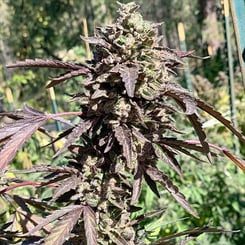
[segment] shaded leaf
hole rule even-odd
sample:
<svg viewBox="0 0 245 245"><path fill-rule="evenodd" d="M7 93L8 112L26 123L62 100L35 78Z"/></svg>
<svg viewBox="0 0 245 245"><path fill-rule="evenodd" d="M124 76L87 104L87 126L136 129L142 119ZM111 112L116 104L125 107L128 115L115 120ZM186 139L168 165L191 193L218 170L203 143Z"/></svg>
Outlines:
<svg viewBox="0 0 245 245"><path fill-rule="evenodd" d="M245 136L235 128L232 126L231 122L223 117L222 114L215 110L214 108L203 101L199 99L196 99L197 105L198 107L212 116L222 123L224 125L232 132L244 143L245 143Z"/></svg>
<svg viewBox="0 0 245 245"><path fill-rule="evenodd" d="M184 109L186 115L191 115L195 113L197 108L197 104L195 98L192 97L187 90L186 90L182 87L176 83L170 82L169 81L166 85L167 90L165 93L165 95L172 97L174 100L182 105L182 109Z"/></svg>
<svg viewBox="0 0 245 245"><path fill-rule="evenodd" d="M141 132L136 129L137 128L132 127L132 134L140 141L144 143L146 142L150 143L150 139L149 141Z"/></svg>
<svg viewBox="0 0 245 245"><path fill-rule="evenodd" d="M17 209L18 217L20 221L19 220L22 230L23 233L28 232L34 228L35 226L43 221L43 218L37 215L33 214L30 212L28 212ZM45 233L49 233L51 229L51 226L49 225L44 226L46 227L42 227L42 229ZM38 231L32 234L33 235L40 235L40 232Z"/></svg>
<svg viewBox="0 0 245 245"><path fill-rule="evenodd" d="M116 127L115 126L114 132L115 130L115 136L120 145L123 147L123 155L126 159L127 163L130 167L131 163L132 155L132 142L131 131L124 125Z"/></svg>
<svg viewBox="0 0 245 245"><path fill-rule="evenodd" d="M115 139L113 135L110 135L106 146L104 150L104 153L106 153L110 151L114 143Z"/></svg>
<svg viewBox="0 0 245 245"><path fill-rule="evenodd" d="M119 72L123 82L124 82L127 93L129 97L134 97L135 86L138 76L138 68L134 67L121 66L121 69L120 67Z"/></svg>
<svg viewBox="0 0 245 245"><path fill-rule="evenodd" d="M87 244L96 245L97 243L97 232L96 227L97 227L95 214L93 210L88 206L84 206L83 211L84 227L86 236Z"/></svg>
<svg viewBox="0 0 245 245"><path fill-rule="evenodd" d="M181 168L178 162L174 156L174 153L170 150L167 147L163 146L162 147L154 143L155 144L152 144L153 147L156 155L159 159L166 163L169 167L173 169L181 176L182 176Z"/></svg>
<svg viewBox="0 0 245 245"><path fill-rule="evenodd" d="M62 173L75 174L75 175L79 174L79 171L76 169L72 167L62 166L57 166L41 165L37 165L39 166L34 166L33 168L21 170L12 170L11 172L19 174L33 173L38 172L52 172L58 174L58 173Z"/></svg>
<svg viewBox="0 0 245 245"><path fill-rule="evenodd" d="M206 154L209 161L212 162L211 154L210 151L208 142L206 141L207 139L206 133L204 131L202 127L202 123L201 123L199 118L197 114L196 113L192 115L188 115L188 117L192 124L197 134L202 146L203 146L204 153Z"/></svg>
<svg viewBox="0 0 245 245"><path fill-rule="evenodd" d="M51 209L49 210L54 210L57 208L53 206L52 206L46 201L32 197L27 197L23 196L21 197L24 202L34 207L39 209L46 210ZM19 197L20 199L20 196Z"/></svg>
<svg viewBox="0 0 245 245"><path fill-rule="evenodd" d="M62 181L61 185L55 190L53 194L52 199L54 201L62 195L67 192L71 190L71 189L75 189L74 190L78 187L77 186L80 182L76 175L72 175L69 179L68 177L65 181Z"/></svg>
<svg viewBox="0 0 245 245"><path fill-rule="evenodd" d="M185 201L185 196L181 193L180 193L178 189L172 182L167 175L166 175L158 169L152 166L146 166L146 172L153 181L158 182L174 197L185 210L194 216L194 217L199 218L198 214L194 211L186 200Z"/></svg>
<svg viewBox="0 0 245 245"><path fill-rule="evenodd" d="M136 172L134 176L133 187L132 191L132 195L130 203L130 205L133 205L137 203L141 193L142 188L142 184L143 176L144 172L143 169L139 163L137 165Z"/></svg>
<svg viewBox="0 0 245 245"><path fill-rule="evenodd" d="M71 132L70 132L66 141L62 147L54 156L54 158L56 157L63 152L78 138L84 133L91 127L92 123L91 121L81 121L77 126L73 128Z"/></svg>
<svg viewBox="0 0 245 245"><path fill-rule="evenodd" d="M144 178L146 182L154 194L156 194L157 197L160 198L160 196L159 192L157 188L156 182L152 180L150 176L145 172L144 173Z"/></svg>
<svg viewBox="0 0 245 245"><path fill-rule="evenodd" d="M61 218L63 219L59 221L51 231L49 235L45 238L45 245L57 245L64 244L65 241L70 237L72 229L76 224L80 217L83 211L83 206L80 205L70 211Z"/></svg>
<svg viewBox="0 0 245 245"><path fill-rule="evenodd" d="M109 231L107 231L107 234L112 242L115 244L120 245L127 245L129 244L128 241L127 241L120 235L116 233L116 229L115 232Z"/></svg>

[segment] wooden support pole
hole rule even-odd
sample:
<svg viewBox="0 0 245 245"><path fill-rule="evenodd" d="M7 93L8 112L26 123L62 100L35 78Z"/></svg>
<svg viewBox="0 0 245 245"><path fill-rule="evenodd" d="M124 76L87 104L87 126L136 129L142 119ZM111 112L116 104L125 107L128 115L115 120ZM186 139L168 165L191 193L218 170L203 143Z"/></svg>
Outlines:
<svg viewBox="0 0 245 245"><path fill-rule="evenodd" d="M179 22L178 25L177 29L178 29L179 40L180 42L180 47L182 51L187 51L185 35L184 26L182 22ZM185 73L185 77L186 85L187 89L193 93L193 87L192 85L190 71L188 59L185 59L185 70L184 68Z"/></svg>

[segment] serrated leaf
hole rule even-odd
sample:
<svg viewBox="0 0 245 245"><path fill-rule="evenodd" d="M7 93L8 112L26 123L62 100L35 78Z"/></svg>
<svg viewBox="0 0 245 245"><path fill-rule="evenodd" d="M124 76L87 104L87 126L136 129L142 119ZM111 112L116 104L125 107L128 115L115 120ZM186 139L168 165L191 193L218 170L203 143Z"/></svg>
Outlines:
<svg viewBox="0 0 245 245"><path fill-rule="evenodd" d="M197 237L202 234L205 233L235 233L240 231L228 231L221 228L210 227L207 225L206 225L202 227L198 227L196 228L190 229L180 232L174 234L168 235L154 242L153 245L160 245L164 242L171 240L171 239L183 236L192 237Z"/></svg>
<svg viewBox="0 0 245 245"><path fill-rule="evenodd" d="M158 158L164 162L171 168L177 172L181 177L182 175L181 168L178 162L174 156L174 153L172 152L164 146L159 146L158 144L154 143L152 145L155 153Z"/></svg>
<svg viewBox="0 0 245 245"><path fill-rule="evenodd" d="M147 142L150 143L150 139L149 141L140 131L133 127L132 128L132 133L137 139L143 143Z"/></svg>
<svg viewBox="0 0 245 245"><path fill-rule="evenodd" d="M15 63L6 65L7 68L26 67L42 67L53 68L70 69L77 70L82 68L84 67L88 68L87 67L81 64L78 64L70 62L66 62L57 60L45 59L40 59L36 58L38 59L27 59L23 61L18 61Z"/></svg>
<svg viewBox="0 0 245 245"><path fill-rule="evenodd" d="M45 124L47 120L56 118L60 116L60 114L45 114L29 107L26 105L24 107L23 114L21 115L24 117L20 119L14 123L8 124L3 126L0 131L0 138L6 142L0 152L0 171L3 171L7 165L15 156L17 152L38 128ZM70 115L77 114L77 112L69 112L61 114L66 116L66 114ZM6 135L5 129L8 131Z"/></svg>
<svg viewBox="0 0 245 245"><path fill-rule="evenodd" d="M195 98L192 97L187 90L186 90L182 87L176 83L170 82L169 82L165 85L167 90L164 94L173 98L177 103L181 104L182 108L183 110L184 108L184 113L187 115L191 115L195 113L197 108L197 104Z"/></svg>
<svg viewBox="0 0 245 245"><path fill-rule="evenodd" d="M63 152L78 138L83 134L88 131L92 124L92 122L90 121L81 121L77 126L73 128L71 132L70 132L66 141L62 147L54 156L54 158L56 157Z"/></svg>
<svg viewBox="0 0 245 245"><path fill-rule="evenodd" d="M131 165L132 153L132 138L131 131L124 125L120 126L119 126L114 129L115 133L115 136L120 145L122 146L123 150L123 155L125 158L127 162L128 167L129 166Z"/></svg>
<svg viewBox="0 0 245 245"><path fill-rule="evenodd" d="M3 171L9 162L12 161L15 156L17 152L23 145L39 127L45 123L47 119L45 118L38 118L36 122L29 122L23 119L22 124L23 122L23 127L19 128L17 132L10 137L9 137L8 141L1 150L0 155L0 171ZM14 126L15 125L11 126L14 127Z"/></svg>
<svg viewBox="0 0 245 245"><path fill-rule="evenodd" d="M84 41L89 43L89 44L102 46L108 48L111 46L111 45L102 38L96 37L85 37L80 35L80 38Z"/></svg>
<svg viewBox="0 0 245 245"><path fill-rule="evenodd" d="M33 214L30 212L26 212L22 210L17 209L16 212L17 210L19 220L22 230L22 232L27 232L33 229L35 226L43 221L43 218L34 214ZM47 225L41 229L48 234L52 228L48 225ZM37 232L32 235L40 235L39 231L37 231Z"/></svg>
<svg viewBox="0 0 245 245"><path fill-rule="evenodd" d="M61 83L62 82L68 79L79 76L88 74L91 71L86 68L82 68L82 69L70 71L62 74L56 77L51 79L51 82L45 87L48 88L49 88Z"/></svg>
<svg viewBox="0 0 245 245"><path fill-rule="evenodd" d="M213 144L209 144L209 146L221 152L225 155L232 161L240 168L244 171L245 171L245 161L235 156L226 149ZM188 142L188 144L194 144L192 145L200 144L200 141L193 140L189 140L184 142Z"/></svg>
<svg viewBox="0 0 245 245"><path fill-rule="evenodd" d="M198 107L212 116L222 123L224 125L233 133L244 143L245 143L245 136L240 132L233 126L232 126L231 122L223 117L222 114L217 111L211 106L203 101L199 99L196 99L197 105Z"/></svg>
<svg viewBox="0 0 245 245"><path fill-rule="evenodd" d="M164 213L166 209L159 209L161 210L156 210L151 212L140 215L133 219L130 223L132 225L138 224L139 223L145 220L145 219L153 217L163 213L163 211Z"/></svg>
<svg viewBox="0 0 245 245"><path fill-rule="evenodd" d="M76 169L72 167L63 166L59 166L41 165L37 165L39 166L34 166L33 168L21 170L12 170L11 172L18 174L34 173L37 172L52 172L57 174L60 173L75 174L75 175L79 174L79 171Z"/></svg>
<svg viewBox="0 0 245 245"><path fill-rule="evenodd" d="M245 172L245 161L241 159L240 159L232 154L228 151L225 149L223 149L223 153L230 159L241 169Z"/></svg>
<svg viewBox="0 0 245 245"><path fill-rule="evenodd" d="M209 161L212 162L211 154L210 152L209 145L207 141L207 137L205 132L204 131L202 127L202 123L200 121L199 117L197 113L190 115L188 115L188 117L194 128L197 134L202 146L203 146L204 153L206 154Z"/></svg>
<svg viewBox="0 0 245 245"><path fill-rule="evenodd" d="M151 166L147 166L145 171L153 181L158 182L170 193L185 210L194 216L194 217L199 218L198 214L194 211L186 200L184 195L183 194L179 192L178 188L174 185L168 176L155 167Z"/></svg>
<svg viewBox="0 0 245 245"><path fill-rule="evenodd" d="M121 68L119 70L120 75L125 85L126 91L129 97L134 97L134 95L135 87L138 76L138 68L134 67L121 66Z"/></svg>
<svg viewBox="0 0 245 245"><path fill-rule="evenodd" d="M93 210L88 206L84 206L83 211L84 227L86 236L87 244L93 245L97 245L97 232L96 227L97 227L95 214Z"/></svg>
<svg viewBox="0 0 245 245"><path fill-rule="evenodd" d="M146 182L154 194L156 194L157 197L160 198L160 196L159 192L157 188L156 182L152 180L150 176L145 172L144 173L144 178Z"/></svg>
<svg viewBox="0 0 245 245"><path fill-rule="evenodd" d="M41 229L45 226L54 221L57 220L68 213L72 212L74 210L80 209L84 206L78 205L70 205L68 206L63 208L55 211L51 214L49 215L44 219L36 226L33 229L26 233L21 235L21 236L26 237L24 236L29 236L33 234Z"/></svg>
<svg viewBox="0 0 245 245"><path fill-rule="evenodd" d="M80 184L79 180L76 175L72 175L72 176L63 181L62 181L61 185L57 188L53 194L52 199L54 201L62 195L67 192L71 190L72 189L76 189L78 184L79 182Z"/></svg>
<svg viewBox="0 0 245 245"><path fill-rule="evenodd" d="M137 203L141 193L142 187L142 182L144 174L143 169L139 163L137 165L136 172L134 176L133 187L132 191L132 195L130 203L130 205L133 205Z"/></svg>
<svg viewBox="0 0 245 245"><path fill-rule="evenodd" d="M128 245L128 241L127 241L122 237L118 234L115 233L117 232L107 231L107 234L112 242L115 244L120 245Z"/></svg>
<svg viewBox="0 0 245 245"><path fill-rule="evenodd" d="M110 135L108 139L107 145L106 146L104 150L104 153L106 153L110 151L113 146L115 139L114 135Z"/></svg>
<svg viewBox="0 0 245 245"><path fill-rule="evenodd" d="M64 244L65 241L70 237L72 229L76 224L80 217L83 211L83 206L80 205L75 208L67 213L62 218L55 226L51 231L49 235L45 238L45 245L59 245Z"/></svg>

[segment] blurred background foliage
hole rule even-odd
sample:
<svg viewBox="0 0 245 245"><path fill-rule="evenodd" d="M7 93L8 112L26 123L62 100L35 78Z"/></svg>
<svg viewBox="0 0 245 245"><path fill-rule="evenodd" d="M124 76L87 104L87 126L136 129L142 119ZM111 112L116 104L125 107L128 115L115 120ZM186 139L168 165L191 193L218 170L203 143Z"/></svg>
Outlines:
<svg viewBox="0 0 245 245"><path fill-rule="evenodd" d="M13 108L21 108L24 102L33 107L48 112L52 111L51 102L48 91L44 88L50 76L54 75L57 71L26 69L6 70L4 64L28 58L52 58L80 62L84 62L87 58L86 47L78 35L84 35L84 17L87 21L89 36L93 35L95 26L112 23L116 19L118 6L115 0L47 0L43 1L27 0L1 0L0 6L0 110L4 111ZM213 226L221 226L228 230L241 230L239 234L205 235L200 236L195 244L203 244L238 245L245 244L245 179L243 173L226 159L219 157L214 160L214 164L200 162L181 156L180 159L185 177L181 179L168 169L164 169L176 182L182 191L200 214L201 220L194 219L188 215L167 195L159 199L145 186L141 200L142 212L147 212L160 208L167 208L161 219L147 219L138 232L144 233L148 244L157 237L197 226L201 226L212 222ZM229 94L227 70L227 53L225 47L224 25L221 1L217 0L157 0L153 1L139 0L140 10L145 19L156 22L164 22L158 32L165 37L163 41L169 48L180 49L177 28L178 22L183 22L185 26L187 50L195 50L195 55L202 56L211 55L211 59L205 60L193 59L189 61L194 95L198 96L211 104L229 119ZM27 168L35 164L43 163L52 156L53 151L47 148L39 148L49 142L49 138L42 135L36 134L20 152L12 165L18 168ZM237 111L236 117L240 128L245 134L245 95L237 58L235 40L232 38L233 43L235 86L235 103ZM201 114L210 142L233 150L233 136L221 125L205 115ZM73 79L56 87L56 97L59 111L70 110L80 110L75 103L66 103L71 93L78 93L82 89L80 80ZM195 138L187 122L179 115L175 118L185 132L189 132L189 138ZM12 105L8 104L5 92L7 88L11 88L14 100ZM4 222L11 212L5 205L1 211L1 220ZM185 86L183 70L179 69L176 79ZM33 189L21 188L15 192L21 192L25 195L35 194ZM239 143L240 157L245 158L245 147ZM6 118L1 118L1 123L5 122ZM120 0L125 3L130 1ZM5 203L1 198L0 203Z"/></svg>

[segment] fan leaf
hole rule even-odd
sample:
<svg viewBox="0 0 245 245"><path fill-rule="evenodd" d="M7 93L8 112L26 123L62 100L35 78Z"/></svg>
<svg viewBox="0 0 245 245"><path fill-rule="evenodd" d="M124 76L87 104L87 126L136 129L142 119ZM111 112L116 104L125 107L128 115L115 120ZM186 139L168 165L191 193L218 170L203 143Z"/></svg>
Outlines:
<svg viewBox="0 0 245 245"><path fill-rule="evenodd" d="M197 106L196 100L189 94L189 92L182 87L176 83L170 82L169 81L166 85L167 90L165 94L166 95L173 98L175 101L182 104L182 109L184 109L186 115L191 115L196 112Z"/></svg>
<svg viewBox="0 0 245 245"><path fill-rule="evenodd" d="M26 67L39 67L56 68L67 69L78 70L82 68L85 68L89 70L87 66L70 62L65 62L57 60L45 59L40 59L36 58L38 59L27 59L23 61L19 61L15 63L11 64L9 64L6 66L7 68Z"/></svg>
<svg viewBox="0 0 245 245"><path fill-rule="evenodd" d="M179 192L178 188L174 185L167 175L166 175L158 169L154 167L150 166L146 166L146 172L153 181L158 182L169 192L184 209L195 217L198 218L199 218L198 214L194 211L186 200L184 195L183 194Z"/></svg>
<svg viewBox="0 0 245 245"><path fill-rule="evenodd" d="M134 97L134 94L136 81L138 77L138 68L134 67L121 66L121 69L120 67L119 72L123 82L124 82L127 93L129 97Z"/></svg>
<svg viewBox="0 0 245 245"><path fill-rule="evenodd" d="M70 237L72 229L76 224L80 217L83 211L83 206L77 206L77 207L70 211L61 218L63 219L59 221L51 231L49 235L45 238L45 245L57 245L64 244L65 241Z"/></svg>
<svg viewBox="0 0 245 245"><path fill-rule="evenodd" d="M83 210L84 226L86 236L87 244L96 245L97 243L97 232L96 227L97 227L95 214L93 210L88 206L84 206Z"/></svg>
<svg viewBox="0 0 245 245"><path fill-rule="evenodd" d="M132 193L132 197L130 203L130 205L133 205L137 203L141 193L142 187L142 182L144 174L143 170L140 164L138 163L137 165L136 172L134 176L133 187Z"/></svg>
<svg viewBox="0 0 245 245"><path fill-rule="evenodd" d="M166 147L164 146L160 147L159 145L154 143L155 144L152 144L153 147L156 155L159 159L166 163L167 165L173 169L181 176L182 176L181 168L178 162L174 156L174 153Z"/></svg>
<svg viewBox="0 0 245 245"><path fill-rule="evenodd" d="M81 209L82 206L80 205L70 205L68 206L63 208L55 211L51 214L49 215L44 219L36 226L33 229L26 233L21 235L21 236L25 237L26 236L30 236L41 229L48 224L56 220L57 220L63 216L74 210Z"/></svg>
<svg viewBox="0 0 245 245"><path fill-rule="evenodd" d="M155 195L159 198L160 198L160 196L159 192L157 188L156 182L152 180L150 176L145 172L144 173L144 178L147 184Z"/></svg>
<svg viewBox="0 0 245 245"><path fill-rule="evenodd" d="M4 126L0 129L0 141L7 141L3 147L0 152L0 171L4 170L10 161L12 161L15 156L17 152L23 145L32 135L33 133L50 119L53 119L60 116L60 114L45 114L39 111L33 109L25 105L23 111L23 118L14 123L8 124ZM66 113L62 113L62 115L67 115L77 114L77 112L72 113L71 111Z"/></svg>
<svg viewBox="0 0 245 245"><path fill-rule="evenodd" d="M77 126L72 129L72 130L69 134L67 139L65 143L62 147L54 156L54 158L56 157L63 152L78 138L83 134L89 130L92 125L92 122L90 121L81 121Z"/></svg>
<svg viewBox="0 0 245 245"><path fill-rule="evenodd" d="M125 158L129 167L131 165L132 153L132 138L131 131L124 125L120 126L119 126L114 129L115 133L115 136L120 145L123 147L123 155Z"/></svg>
<svg viewBox="0 0 245 245"><path fill-rule="evenodd" d="M80 68L82 69L70 71L62 74L56 77L51 79L51 82L45 87L48 88L49 88L61 83L62 82L68 79L79 76L88 74L89 72L90 74L90 70L86 68Z"/></svg>
<svg viewBox="0 0 245 245"><path fill-rule="evenodd" d="M244 143L245 143L245 136L240 132L233 126L232 126L231 122L223 117L221 113L217 112L214 108L203 101L199 99L196 99L197 105L198 107L212 116L222 123L224 125L232 132Z"/></svg>
<svg viewBox="0 0 245 245"><path fill-rule="evenodd" d="M72 176L68 178L64 181L62 181L61 185L57 188L53 194L52 200L54 201L65 193L73 189L73 190L77 188L77 186L80 182L76 175L72 175Z"/></svg>

